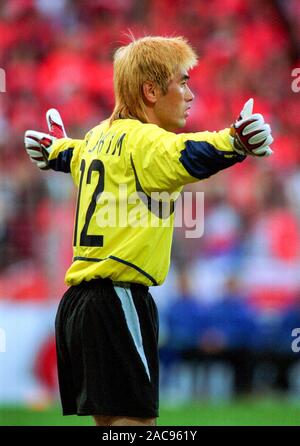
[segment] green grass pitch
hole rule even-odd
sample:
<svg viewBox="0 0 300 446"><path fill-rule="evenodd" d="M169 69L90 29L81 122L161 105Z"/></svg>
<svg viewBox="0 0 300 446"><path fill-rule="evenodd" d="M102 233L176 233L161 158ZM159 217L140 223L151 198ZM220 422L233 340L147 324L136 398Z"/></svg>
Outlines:
<svg viewBox="0 0 300 446"><path fill-rule="evenodd" d="M161 404L160 415L157 425L164 426L300 426L300 401L296 401L290 402L283 399L251 399L247 398L232 401L232 402L213 404L209 402L187 404L179 406L168 406L165 404ZM58 404L43 410L32 409L24 407L0 407L0 426L78 426L92 426L93 423L90 417L62 416Z"/></svg>

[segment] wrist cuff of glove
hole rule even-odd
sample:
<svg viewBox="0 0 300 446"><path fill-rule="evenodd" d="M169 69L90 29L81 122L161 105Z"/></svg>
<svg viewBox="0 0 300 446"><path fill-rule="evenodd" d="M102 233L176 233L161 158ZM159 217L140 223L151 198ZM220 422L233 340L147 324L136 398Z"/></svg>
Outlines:
<svg viewBox="0 0 300 446"><path fill-rule="evenodd" d="M245 156L249 154L248 153L237 137L236 131L235 130L233 126L230 129L230 131L229 136L232 147L235 151L237 154Z"/></svg>

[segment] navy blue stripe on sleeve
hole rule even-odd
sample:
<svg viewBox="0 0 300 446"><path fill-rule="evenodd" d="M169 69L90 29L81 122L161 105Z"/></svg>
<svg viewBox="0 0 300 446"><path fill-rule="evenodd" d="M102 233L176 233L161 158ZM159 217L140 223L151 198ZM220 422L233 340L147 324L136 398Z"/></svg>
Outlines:
<svg viewBox="0 0 300 446"><path fill-rule="evenodd" d="M70 166L73 154L74 147L71 147L59 153L57 158L53 159L49 161L49 166L52 170L59 171L67 173L70 173Z"/></svg>
<svg viewBox="0 0 300 446"><path fill-rule="evenodd" d="M218 150L210 143L202 141L189 141L191 140L185 142L185 149L181 151L181 156L179 160L190 175L199 179L205 179L221 170L222 170L244 160L246 157L238 154L228 157L225 156L229 153Z"/></svg>

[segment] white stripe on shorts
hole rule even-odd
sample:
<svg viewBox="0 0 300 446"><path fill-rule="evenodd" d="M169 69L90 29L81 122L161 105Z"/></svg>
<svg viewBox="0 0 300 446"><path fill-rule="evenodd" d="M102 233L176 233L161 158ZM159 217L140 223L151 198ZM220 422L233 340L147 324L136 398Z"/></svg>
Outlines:
<svg viewBox="0 0 300 446"><path fill-rule="evenodd" d="M121 302L122 306L124 312L127 325L133 339L135 346L144 366L149 379L151 381L148 365L143 346L141 331L139 321L138 315L134 304L131 291L129 287L125 287L113 286Z"/></svg>

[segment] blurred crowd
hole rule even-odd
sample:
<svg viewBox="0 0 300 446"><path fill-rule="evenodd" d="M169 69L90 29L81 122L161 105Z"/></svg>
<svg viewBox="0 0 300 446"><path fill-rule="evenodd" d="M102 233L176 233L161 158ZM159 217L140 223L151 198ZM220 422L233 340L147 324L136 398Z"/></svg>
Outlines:
<svg viewBox="0 0 300 446"><path fill-rule="evenodd" d="M174 328L167 314L183 293L175 280L178 270L187 277L189 294L196 303L212 309L226 301L228 283L233 280L238 283L240 304L247 304L261 322L277 321L298 305L300 292L300 158L298 147L300 138L300 93L292 90L292 70L300 66L300 3L296 0L189 0L51 0L9 0L0 3L0 66L6 73L6 91L0 94L0 299L42 300L59 299L64 290L63 277L72 257L72 228L76 193L68 175L39 171L30 164L23 147L23 136L26 129L46 130L45 114L48 108L58 108L64 120L68 135L81 138L88 130L110 114L113 106L112 56L115 49L128 42L130 33L138 37L149 34L184 35L199 53L199 64L191 73L190 87L196 93L186 131L219 130L231 124L248 98L253 96L255 112L261 112L272 126L274 139L274 155L269 159L251 159L188 189L192 191L203 191L205 195L204 220L204 235L197 239L186 239L184 229L176 228L173 252L173 268L165 286L153 292L161 309L166 326L166 340ZM285 347L290 351L291 336Z"/></svg>

